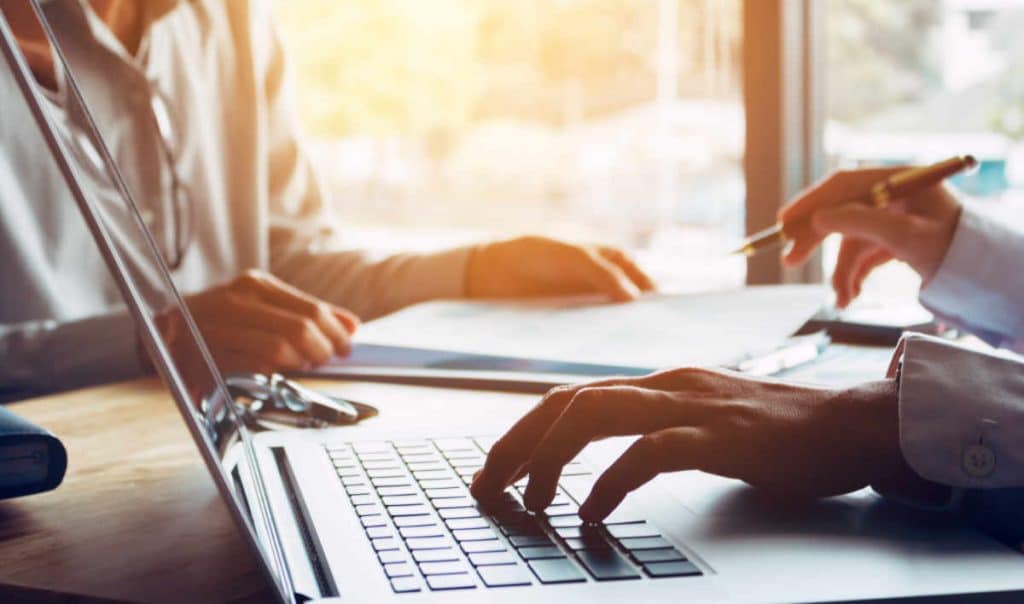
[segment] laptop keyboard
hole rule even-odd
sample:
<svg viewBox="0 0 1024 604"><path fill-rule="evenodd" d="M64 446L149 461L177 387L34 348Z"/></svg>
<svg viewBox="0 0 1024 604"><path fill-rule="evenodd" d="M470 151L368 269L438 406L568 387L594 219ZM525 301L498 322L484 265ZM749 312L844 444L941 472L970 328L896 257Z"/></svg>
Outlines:
<svg viewBox="0 0 1024 604"><path fill-rule="evenodd" d="M358 442L327 446L327 450L352 505L395 593L587 582L697 576L702 572L645 520L620 510L612 513L603 524L584 524L576 513L595 479L580 461L570 462L564 469L556 497L543 514L527 513L520 500L526 481L521 481L506 491L501 501L483 507L472 498L467 487L474 473L481 468L493 438L462 438L409 441Z"/></svg>

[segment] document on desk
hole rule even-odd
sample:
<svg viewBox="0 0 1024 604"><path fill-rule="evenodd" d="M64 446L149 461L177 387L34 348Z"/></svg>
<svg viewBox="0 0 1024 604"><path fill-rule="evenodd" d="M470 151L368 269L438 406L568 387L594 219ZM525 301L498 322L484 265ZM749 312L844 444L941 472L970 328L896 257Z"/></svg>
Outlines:
<svg viewBox="0 0 1024 604"><path fill-rule="evenodd" d="M730 365L749 355L776 348L822 306L826 294L821 286L763 286L716 292L688 294L650 294L630 304L597 303L580 298L501 302L467 301L439 301L420 304L363 325L357 333L352 357L337 359L313 371L314 376L342 375L352 367L399 367L571 374L576 375L632 375L662 368L690 365Z"/></svg>

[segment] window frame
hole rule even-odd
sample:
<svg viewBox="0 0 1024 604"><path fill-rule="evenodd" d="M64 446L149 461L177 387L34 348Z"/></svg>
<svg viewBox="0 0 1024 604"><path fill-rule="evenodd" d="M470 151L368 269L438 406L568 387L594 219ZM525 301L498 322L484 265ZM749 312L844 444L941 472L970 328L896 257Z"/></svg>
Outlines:
<svg viewBox="0 0 1024 604"><path fill-rule="evenodd" d="M825 81L825 22L827 2L816 0L743 0L743 98L746 126L744 161L746 228L750 234L775 224L777 211L785 202L824 174L826 162L824 151ZM821 282L823 275L820 252L802 267L792 269L783 267L777 253L764 253L747 259L747 285L801 282Z"/></svg>

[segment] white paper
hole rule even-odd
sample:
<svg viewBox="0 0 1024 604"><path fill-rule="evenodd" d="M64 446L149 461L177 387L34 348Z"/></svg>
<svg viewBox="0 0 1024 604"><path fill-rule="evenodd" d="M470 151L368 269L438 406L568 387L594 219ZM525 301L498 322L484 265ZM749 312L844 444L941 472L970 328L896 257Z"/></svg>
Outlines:
<svg viewBox="0 0 1024 604"><path fill-rule="evenodd" d="M439 301L419 304L361 326L355 342L456 351L470 353L637 367L661 368L691 365L724 365L778 345L812 316L822 305L826 294L821 286L768 286L695 294L651 294L629 304L581 303L580 299L550 299L521 302Z"/></svg>

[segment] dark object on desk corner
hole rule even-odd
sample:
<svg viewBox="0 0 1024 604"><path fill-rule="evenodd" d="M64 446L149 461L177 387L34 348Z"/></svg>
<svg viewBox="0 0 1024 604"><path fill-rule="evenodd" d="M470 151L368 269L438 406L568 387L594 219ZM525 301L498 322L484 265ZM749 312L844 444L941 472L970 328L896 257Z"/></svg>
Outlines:
<svg viewBox="0 0 1024 604"><path fill-rule="evenodd" d="M831 306L821 308L796 334L802 335L824 330L834 342L872 346L895 346L905 332L913 332L931 335L941 335L946 329L941 323L936 322L930 314L913 309L907 312L894 312L890 309L885 308L844 311Z"/></svg>
<svg viewBox="0 0 1024 604"><path fill-rule="evenodd" d="M47 431L16 415L12 411L0 406L0 499L19 497L51 490L55 488L62 482L67 467L67 455L63 444L53 435Z"/></svg>
<svg viewBox="0 0 1024 604"><path fill-rule="evenodd" d="M354 424L364 419L378 415L378 410L373 406L337 396L325 394L301 385L279 374L238 373L226 376L225 381L229 392L234 398L244 421L253 428L268 430L295 428L311 428L315 429Z"/></svg>

